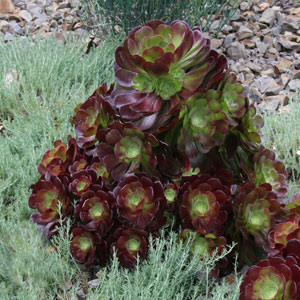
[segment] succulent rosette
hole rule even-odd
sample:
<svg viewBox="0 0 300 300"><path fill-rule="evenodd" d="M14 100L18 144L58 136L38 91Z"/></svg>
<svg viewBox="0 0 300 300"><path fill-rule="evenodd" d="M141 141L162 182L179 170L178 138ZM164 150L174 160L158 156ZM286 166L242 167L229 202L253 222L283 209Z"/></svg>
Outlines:
<svg viewBox="0 0 300 300"><path fill-rule="evenodd" d="M178 197L179 189L180 188L178 183L174 182L170 182L170 183L165 184L164 195L167 201L168 210L174 211L176 207L178 201Z"/></svg>
<svg viewBox="0 0 300 300"><path fill-rule="evenodd" d="M105 82L101 87L97 88L94 92L84 103L78 104L74 110L75 114L71 123L75 125L75 131L77 136L77 140L79 147L87 148L94 145L97 142L96 135L98 127L107 128L108 124L113 118L113 112L111 107L108 101L104 98L112 93L113 88L113 84L108 91L107 86Z"/></svg>
<svg viewBox="0 0 300 300"><path fill-rule="evenodd" d="M204 39L199 27L191 29L184 21L175 21L168 25L161 21L157 20L149 21L145 26L140 26L133 29L125 40L124 45L117 48L115 55L115 77L117 82L121 87L128 88L136 88L140 92L149 93L153 92L164 100L168 100L175 94L184 88L192 92L203 85L208 86L223 78L227 69L227 62L224 56L220 56L214 51L210 49L210 40Z"/></svg>
<svg viewBox="0 0 300 300"><path fill-rule="evenodd" d="M190 250L193 255L198 255L202 259L208 255L210 256L214 255L218 256L222 254L222 253L227 247L227 239L222 236L217 238L211 234L203 235L201 231L193 231L189 229L184 229L179 235L179 240L182 240L185 245L190 237L193 239ZM232 266L227 257L222 257L224 258L218 260L214 269L212 269L209 275L211 277L219 277L220 273L224 274L228 274L232 270Z"/></svg>
<svg viewBox="0 0 300 300"><path fill-rule="evenodd" d="M44 155L41 162L38 167L38 171L43 175L47 173L47 172L52 175L60 175L64 173L65 166L64 163L66 160L66 153L67 151L65 143L61 140L58 140L53 143L54 147L53 149L47 151Z"/></svg>
<svg viewBox="0 0 300 300"><path fill-rule="evenodd" d="M219 85L218 89L221 93L220 100L219 100L222 105L223 109L227 116L231 118L230 126L235 126L238 124L232 119L241 119L244 115L246 111L247 107L246 108L247 101L245 96L243 87L239 84L236 83L236 75L230 74L223 79Z"/></svg>
<svg viewBox="0 0 300 300"><path fill-rule="evenodd" d="M106 259L106 253L107 249L106 242L101 238L100 234L96 232L92 233L87 231L80 227L76 227L71 230L72 237L70 246L70 250L73 257L77 262L84 264L89 268L93 263L97 256L101 259L100 263L103 264Z"/></svg>
<svg viewBox="0 0 300 300"><path fill-rule="evenodd" d="M158 178L149 176L145 173L140 172L133 175L128 175L119 182L113 192L117 202L117 211L119 219L125 228L135 228L150 231L155 231L165 225L166 221L166 217L164 216L164 212L167 206L167 200L164 194L164 186Z"/></svg>
<svg viewBox="0 0 300 300"><path fill-rule="evenodd" d="M115 200L112 193L107 193L102 190L98 187L94 187L94 189L91 189L84 193L81 198L79 204L75 208L75 215L79 217L82 222L82 228L91 231L95 231L99 232L102 237L106 236L113 225L113 212L112 208L115 204Z"/></svg>
<svg viewBox="0 0 300 300"><path fill-rule="evenodd" d="M109 173L104 166L105 165L101 162L99 157L95 156L92 160L90 164L88 165L87 170L92 169L95 171L96 171L97 175L98 178L102 178L103 181L105 181L109 179Z"/></svg>
<svg viewBox="0 0 300 300"><path fill-rule="evenodd" d="M300 193L293 194L290 200L289 203L286 204L284 208L284 212L288 214L295 214L300 215Z"/></svg>
<svg viewBox="0 0 300 300"><path fill-rule="evenodd" d="M238 131L238 133L244 143L250 147L250 149L258 149L259 145L263 140L263 137L260 129L263 127L264 123L263 118L259 115L256 114L256 110L255 105L251 104L244 115L241 120L241 125ZM246 102L249 102L248 98Z"/></svg>
<svg viewBox="0 0 300 300"><path fill-rule="evenodd" d="M109 125L109 129L100 129L97 134L97 137L99 141L99 145L97 147L97 155L103 163L105 168L116 181L119 181L125 174L132 173L141 168L145 171L150 172L155 172L157 160L155 156L152 152L152 147L160 145L158 141L153 135L145 133L137 129L130 123L123 123L119 121L115 121Z"/></svg>
<svg viewBox="0 0 300 300"><path fill-rule="evenodd" d="M68 138L68 150L65 144L62 140L58 140L54 142L54 148L53 148L45 153L40 163L37 168L40 174L45 175L47 174L52 175L57 175L55 176L63 175L68 167L75 159L78 154L84 154L78 148L77 143L76 145L76 140L69 135Z"/></svg>
<svg viewBox="0 0 300 300"><path fill-rule="evenodd" d="M135 89L131 90L118 88L107 98L116 116L117 116L124 121L129 121L133 123L136 128L151 133L158 133L167 129L168 129L174 125L178 119L179 111L183 103L183 102L179 97L174 95L169 101L164 101L154 93L141 93Z"/></svg>
<svg viewBox="0 0 300 300"><path fill-rule="evenodd" d="M249 240L251 234L254 239L257 246L261 246L266 245L268 232L272 229L281 212L281 206L277 198L276 193L272 192L272 188L270 184L263 184L257 187L254 182L246 182L240 186L237 194L234 200L235 222L236 229L241 232L245 240Z"/></svg>
<svg viewBox="0 0 300 300"><path fill-rule="evenodd" d="M159 170L162 175L162 177L166 177L172 179L176 179L181 177L183 173L187 172L191 167L190 161L183 151L182 153L176 149L171 149L166 145L168 144L163 144L163 146L159 148L155 151L159 153L156 154L157 160L157 166Z"/></svg>
<svg viewBox="0 0 300 300"><path fill-rule="evenodd" d="M288 241L292 240L293 239L298 239L300 242L300 216L296 214L293 214L289 216L288 220L286 220L276 225L273 230L270 231L268 235L268 246L264 247L267 252L271 255L282 253L282 249L287 245Z"/></svg>
<svg viewBox="0 0 300 300"><path fill-rule="evenodd" d="M220 237L224 232L226 228L226 223L232 212L231 194L229 186L223 185L219 178L215 178L208 174L203 174L201 175L188 177L184 177L180 192L180 196L179 217L184 228L192 229L201 231L203 235L210 234Z"/></svg>
<svg viewBox="0 0 300 300"><path fill-rule="evenodd" d="M223 110L222 105L218 102L219 94L216 90L210 90L206 92L198 92L188 99L187 98L185 109L181 113L183 116L183 124L178 141L179 149L185 152L188 157L193 157L195 152L208 153L213 147L222 145L224 143L228 129L228 120L226 115Z"/></svg>
<svg viewBox="0 0 300 300"><path fill-rule="evenodd" d="M71 175L71 181L69 185L69 190L74 194L78 196L82 196L86 191L88 191L93 184L97 184L101 186L102 186L102 180L98 178L96 171L92 169L87 170L83 169Z"/></svg>
<svg viewBox="0 0 300 300"><path fill-rule="evenodd" d="M138 255L141 262L146 258L148 249L148 238L149 234L145 231L137 229L130 229L118 228L109 239L110 243L110 250L112 254L115 250L119 261L120 265L126 268L131 268L135 266L137 262L137 257Z"/></svg>
<svg viewBox="0 0 300 300"><path fill-rule="evenodd" d="M294 300L299 299L300 291L300 275L299 260L294 256L288 254L285 258L280 256L274 256L261 261L250 268L244 278L240 288L240 300L280 300L285 299Z"/></svg>
<svg viewBox="0 0 300 300"><path fill-rule="evenodd" d="M199 257L203 258L208 255L212 255L215 252L220 255L225 248L226 248L227 242L226 238L221 236L217 238L213 235L208 233L205 237L201 232L202 231L193 231L189 229L184 229L179 235L179 239L186 243L189 238L193 237L193 241L191 247L191 252L196 255L199 255Z"/></svg>
<svg viewBox="0 0 300 300"><path fill-rule="evenodd" d="M69 192L67 188L68 184L68 180L67 177L59 177L54 175L50 175L49 179L45 179L44 177L40 178L38 182L31 186L32 193L29 199L29 207L33 209L37 209L38 213L32 213L31 218L34 223L45 225L58 218L60 212L63 216L71 213L72 209L71 202L71 198Z"/></svg>
<svg viewBox="0 0 300 300"><path fill-rule="evenodd" d="M278 196L283 202L288 190L287 178L288 174L283 163L275 159L275 153L272 151L261 146L260 151L256 153L253 158L254 164L254 171L252 175L254 182L258 185L265 183L269 183L272 187L272 190L277 193Z"/></svg>
<svg viewBox="0 0 300 300"><path fill-rule="evenodd" d="M88 163L86 159L82 157L80 159L80 157L74 161L72 165L69 166L68 170L71 175L76 173L82 170L84 170L88 167Z"/></svg>

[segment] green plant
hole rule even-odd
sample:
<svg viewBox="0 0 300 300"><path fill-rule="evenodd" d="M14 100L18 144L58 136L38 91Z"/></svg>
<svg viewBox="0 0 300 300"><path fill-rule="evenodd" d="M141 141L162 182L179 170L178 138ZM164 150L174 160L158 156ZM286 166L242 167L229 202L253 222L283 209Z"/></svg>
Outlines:
<svg viewBox="0 0 300 300"><path fill-rule="evenodd" d="M110 0L90 0L86 1L81 1L81 8L82 18L87 27L97 32L112 33L114 34L122 32L128 34L130 30L136 26L143 25L148 21L152 19L158 19L169 23L173 20L181 19L193 26L198 24L203 31L207 31L213 22L221 15L221 19L216 32L216 33L232 18L241 1L239 0L216 0L212 1L202 0L189 0L185 1L175 0L149 0L145 1L139 0L114 1Z"/></svg>
<svg viewBox="0 0 300 300"><path fill-rule="evenodd" d="M232 246L217 255L214 251L209 255L204 255L201 257L197 255L191 256L190 249L194 242L192 235L183 242L178 242L178 237L176 233L171 231L169 234L163 229L160 240L151 235L149 237L148 256L147 260L143 260L138 257L138 262L136 267L130 271L127 269L120 269L116 253L115 253L109 266L100 270L97 275L96 286L90 289L87 298L89 300L94 300L98 299L109 300L126 299L130 300L167 299L181 300L186 298L195 300L206 299L215 299L237 300L239 295L239 288L242 277L237 274L236 269L234 273L236 276L231 285L222 280L218 284L216 279L213 279L208 276L214 269L216 264L232 251Z"/></svg>
<svg viewBox="0 0 300 300"><path fill-rule="evenodd" d="M158 20L154 20L132 31L115 53L115 76L121 87L107 89L106 83L97 89L87 101L77 106L72 122L75 126L77 139L68 136L68 147L60 140L54 142L54 148L46 152L38 169L41 175L37 183L31 186L32 194L29 200L29 207L39 210L31 215L32 221L38 224L46 237L53 238L59 231L65 219L72 219L70 251L75 260L89 269L94 265L104 266L115 254L121 266L130 269L146 260L151 236L159 238L163 228L171 235L172 230L184 229L178 236L178 243L189 236L196 237L188 251L203 260L203 252L212 255L212 250L221 255L233 241L239 257L239 268L256 263L267 256L272 265L274 259L274 244L271 238L272 230L278 231L278 224L284 224L292 209L285 199L287 192L287 173L283 164L275 158L275 154L261 145L261 133L262 119L255 115L255 110L244 93L242 86L236 83L236 77L229 73L226 58L210 48L209 40L203 39L199 28L190 29L185 21L175 21L168 25ZM227 276L233 270L234 256L228 253L205 275L210 278ZM280 247L278 261L296 260L300 248L287 237L287 243ZM286 276L280 276L275 280L280 288L273 296L287 295L288 300L299 294L296 288L290 293L285 291ZM256 281L264 282L264 272L258 273ZM250 270L244 282L253 278ZM254 286L253 294L257 293L260 283ZM298 238L296 227L291 238ZM201 171L190 174L191 167ZM166 169L174 163L172 173ZM259 268L265 265L263 261L256 264ZM243 252L245 247L252 250L248 253ZM295 205L298 195L294 195ZM141 43L142 51L137 50ZM291 263L291 272L295 272Z"/></svg>

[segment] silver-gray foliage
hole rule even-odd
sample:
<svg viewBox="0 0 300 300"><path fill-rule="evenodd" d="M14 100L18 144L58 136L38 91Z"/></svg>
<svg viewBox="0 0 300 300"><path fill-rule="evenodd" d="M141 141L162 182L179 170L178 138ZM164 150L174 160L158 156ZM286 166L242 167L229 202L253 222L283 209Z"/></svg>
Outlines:
<svg viewBox="0 0 300 300"><path fill-rule="evenodd" d="M229 253L232 249L232 246L220 256L215 256L207 257L202 260L197 256L192 257L189 250L192 239L186 245L176 242L178 238L176 232L170 232L168 237L163 232L161 238L157 240L150 238L150 245L148 254L148 258L131 271L126 270L119 268L118 260L115 254L110 267L100 270L97 287L89 291L87 300L117 300L121 299L132 300L146 300L150 299L155 300L167 299L178 300L194 300L213 299L229 299L231 300L238 299L239 291L239 287L241 279L237 277L236 282L233 286L223 283L217 283L217 281L209 277L209 273L214 267L217 260Z"/></svg>

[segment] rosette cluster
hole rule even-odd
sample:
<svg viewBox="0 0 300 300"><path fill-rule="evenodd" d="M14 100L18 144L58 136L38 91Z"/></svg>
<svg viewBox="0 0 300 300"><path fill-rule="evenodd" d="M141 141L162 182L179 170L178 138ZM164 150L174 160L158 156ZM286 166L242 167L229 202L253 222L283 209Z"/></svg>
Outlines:
<svg viewBox="0 0 300 300"><path fill-rule="evenodd" d="M62 140L55 141L53 148L46 152L38 166L39 180L31 186L30 207L36 211L31 214L32 221L38 224L48 238L52 238L67 217L71 220L71 253L76 261L89 267L96 265L104 266L115 251L121 265L132 269L138 261L146 259L150 234L158 239L160 230L178 230L178 240L184 243L192 237L191 255L202 257L216 253L221 254L228 244L236 243L235 251L239 253L239 266L255 264L249 271L242 284L241 299L299 299L300 207L300 194L294 195L290 204L286 199L288 173L283 164L275 158L275 153L262 146L263 138L260 131L263 121L247 98L246 92L238 82L237 77L229 72L226 58L212 49L198 27L191 28L183 21L174 21L169 25L156 19L132 30L121 46L116 49L114 66L116 85L109 88L105 82L84 102L76 106L72 123L75 128L76 138L68 137L68 145ZM232 270L233 256L223 257L210 276L224 276Z"/></svg>

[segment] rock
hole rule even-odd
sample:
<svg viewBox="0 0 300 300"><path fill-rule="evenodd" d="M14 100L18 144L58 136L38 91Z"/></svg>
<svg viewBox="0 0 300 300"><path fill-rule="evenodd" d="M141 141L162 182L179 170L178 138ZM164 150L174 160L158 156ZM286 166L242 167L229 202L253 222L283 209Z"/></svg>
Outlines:
<svg viewBox="0 0 300 300"><path fill-rule="evenodd" d="M13 12L15 8L13 3L12 0L0 0L0 13L4 14L8 13Z"/></svg>
<svg viewBox="0 0 300 300"><path fill-rule="evenodd" d="M8 17L8 21L12 21L21 22L23 21L21 17L15 14L10 15Z"/></svg>
<svg viewBox="0 0 300 300"><path fill-rule="evenodd" d="M245 11L245 10L249 9L249 3L245 2L241 2L240 7L241 11Z"/></svg>
<svg viewBox="0 0 300 300"><path fill-rule="evenodd" d="M273 95L277 95L282 89L282 88L283 87L276 83L276 82L272 77L271 79L266 90L265 91L265 95L269 96Z"/></svg>
<svg viewBox="0 0 300 300"><path fill-rule="evenodd" d="M19 16L23 19L28 23L30 23L33 18L31 14L26 10L22 10L19 12Z"/></svg>
<svg viewBox="0 0 300 300"><path fill-rule="evenodd" d="M269 8L265 10L262 15L260 19L259 18L259 22L267 24L271 26L273 25L276 18L276 14L274 9L270 8Z"/></svg>
<svg viewBox="0 0 300 300"><path fill-rule="evenodd" d="M283 88L285 88L286 84L289 82L290 78L290 76L289 75L284 73L285 74L282 74L281 73L280 78Z"/></svg>
<svg viewBox="0 0 300 300"><path fill-rule="evenodd" d="M228 33L232 32L233 29L232 26L228 25L224 25L224 26L221 30L221 32L225 34L230 34Z"/></svg>
<svg viewBox="0 0 300 300"><path fill-rule="evenodd" d="M275 73L279 74L282 73L287 72L290 68L292 64L292 62L284 58L280 58L280 63L279 63L275 65L274 66Z"/></svg>
<svg viewBox="0 0 300 300"><path fill-rule="evenodd" d="M0 20L0 30L1 32L5 32L9 30L10 26L9 22L8 22L4 20Z"/></svg>
<svg viewBox="0 0 300 300"><path fill-rule="evenodd" d="M268 52L275 55L277 58L279 55L279 54L276 48L272 47L268 49Z"/></svg>
<svg viewBox="0 0 300 300"><path fill-rule="evenodd" d="M268 43L261 42L257 42L256 45L257 48L260 54L264 55L270 46Z"/></svg>
<svg viewBox="0 0 300 300"><path fill-rule="evenodd" d="M292 79L300 79L300 71L295 71L293 74Z"/></svg>
<svg viewBox="0 0 300 300"><path fill-rule="evenodd" d="M248 54L247 53L246 49L245 49L244 45L238 42L233 42L228 46L227 50L226 50L229 57L235 60L242 58L246 59Z"/></svg>
<svg viewBox="0 0 300 300"><path fill-rule="evenodd" d="M241 22L232 22L232 26L234 31L237 32L242 24Z"/></svg>
<svg viewBox="0 0 300 300"><path fill-rule="evenodd" d="M250 87L248 93L248 97L251 102L252 103L256 103L258 102L263 98L261 94L256 87Z"/></svg>
<svg viewBox="0 0 300 300"><path fill-rule="evenodd" d="M282 36L278 41L278 43L282 45L285 49L292 50L297 49L299 47L299 43L295 42L293 42L287 39Z"/></svg>
<svg viewBox="0 0 300 300"><path fill-rule="evenodd" d="M239 31L238 29L237 36L238 40L242 40L245 39L250 38L254 35L253 34L252 30L251 30L247 27L243 25L241 27L240 25Z"/></svg>
<svg viewBox="0 0 300 300"><path fill-rule="evenodd" d="M14 35L12 33L8 32L6 32L4 36L4 40L5 42L12 41L14 39Z"/></svg>
<svg viewBox="0 0 300 300"><path fill-rule="evenodd" d="M19 24L15 24L13 27L14 32L19 35L22 35L23 34L23 30L21 26Z"/></svg>
<svg viewBox="0 0 300 300"><path fill-rule="evenodd" d="M33 21L35 25L36 24L37 26L41 26L42 24L47 22L48 20L48 19L47 15L40 15L40 17L39 17Z"/></svg>
<svg viewBox="0 0 300 300"><path fill-rule="evenodd" d="M258 6L261 12L265 11L266 9L270 7L270 4L266 2L264 2L258 5Z"/></svg>
<svg viewBox="0 0 300 300"><path fill-rule="evenodd" d="M228 35L227 35L225 39L223 44L225 48L226 47L230 45L231 44L232 44L235 39L235 34L233 33Z"/></svg>
<svg viewBox="0 0 300 300"><path fill-rule="evenodd" d="M222 46L223 42L223 40L219 39L217 39L213 38L212 40L211 38L211 48L214 49L218 49Z"/></svg>
<svg viewBox="0 0 300 300"><path fill-rule="evenodd" d="M247 39L243 40L242 42L245 46L247 48L251 49L255 48L256 45L254 41Z"/></svg>
<svg viewBox="0 0 300 300"><path fill-rule="evenodd" d="M282 31L286 31L293 32L293 33L297 32L298 29L299 31L299 21L300 19L298 18L293 18L289 17L283 22L282 27Z"/></svg>
<svg viewBox="0 0 300 300"><path fill-rule="evenodd" d="M276 99L273 101L264 101L259 104L258 103L257 109L258 107L258 112L275 112L277 110L280 103L280 100Z"/></svg>
<svg viewBox="0 0 300 300"><path fill-rule="evenodd" d="M59 2L58 8L61 9L70 8L71 7L70 3L66 2L61 2L60 4Z"/></svg>
<svg viewBox="0 0 300 300"><path fill-rule="evenodd" d="M289 89L292 91L300 91L300 79L293 79L295 80L291 80L288 85Z"/></svg>
<svg viewBox="0 0 300 300"><path fill-rule="evenodd" d="M258 63L249 62L248 64L247 62L247 66L253 71L257 73L260 73L262 70L262 66Z"/></svg>
<svg viewBox="0 0 300 300"><path fill-rule="evenodd" d="M50 24L50 28L57 28L58 25L57 21L53 20L51 20L49 26Z"/></svg>
<svg viewBox="0 0 300 300"><path fill-rule="evenodd" d="M277 35L279 35L280 34L282 30L281 26L274 26L276 27L272 27L271 30L272 34Z"/></svg>
<svg viewBox="0 0 300 300"><path fill-rule="evenodd" d="M280 27L282 26L286 19L286 15L279 12L276 12L277 23L276 25Z"/></svg>
<svg viewBox="0 0 300 300"><path fill-rule="evenodd" d="M277 110L280 104L283 105L286 103L287 103L288 99L287 95L283 95L285 94L281 95L272 96L264 98L264 102L261 103L257 106L261 109L266 111L273 112Z"/></svg>
<svg viewBox="0 0 300 300"><path fill-rule="evenodd" d="M274 87L277 85L275 80L270 76L266 75L262 75L262 76L258 78L253 82L252 86L258 88L258 91L259 89L260 93L265 94L265 93L268 89L269 93L272 89L272 87Z"/></svg>
<svg viewBox="0 0 300 300"><path fill-rule="evenodd" d="M296 69L300 69L300 59L295 60L297 61L293 61L292 67L294 67Z"/></svg>
<svg viewBox="0 0 300 300"><path fill-rule="evenodd" d="M35 4L29 4L28 6L27 4L27 9L32 15L38 17L41 13L42 15L43 10L42 7Z"/></svg>
<svg viewBox="0 0 300 300"><path fill-rule="evenodd" d="M210 31L214 31L218 29L220 25L220 21L218 20L214 20L210 26Z"/></svg>
<svg viewBox="0 0 300 300"><path fill-rule="evenodd" d="M272 67L267 67L262 71L259 73L262 75L264 75L272 77L274 76L274 71Z"/></svg>

